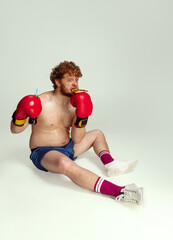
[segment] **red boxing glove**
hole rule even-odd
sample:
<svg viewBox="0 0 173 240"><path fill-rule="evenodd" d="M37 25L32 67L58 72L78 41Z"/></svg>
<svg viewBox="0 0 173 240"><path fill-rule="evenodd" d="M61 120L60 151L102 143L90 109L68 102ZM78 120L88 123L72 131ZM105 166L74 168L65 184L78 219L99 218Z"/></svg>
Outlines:
<svg viewBox="0 0 173 240"><path fill-rule="evenodd" d="M74 93L70 99L71 105L76 108L76 116L77 116L74 123L76 127L80 127L79 128L87 126L86 125L88 120L88 116L90 116L92 114L93 106L91 99L88 93L84 92L80 92L82 93Z"/></svg>
<svg viewBox="0 0 173 240"><path fill-rule="evenodd" d="M37 118L38 116L41 112L42 108L41 101L39 97L34 95L28 95L26 96L19 101L21 102L18 103L16 111L14 112L12 117L13 119L13 123L17 126L23 126L25 123L28 116L30 117L29 123L34 124L38 123L37 122Z"/></svg>

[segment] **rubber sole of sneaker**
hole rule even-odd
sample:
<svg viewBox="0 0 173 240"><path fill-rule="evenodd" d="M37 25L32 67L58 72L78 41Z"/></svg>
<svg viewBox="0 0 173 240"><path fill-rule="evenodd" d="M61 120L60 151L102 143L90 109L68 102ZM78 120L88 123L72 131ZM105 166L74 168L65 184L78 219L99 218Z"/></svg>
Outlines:
<svg viewBox="0 0 173 240"><path fill-rule="evenodd" d="M137 164L137 161L134 162L127 166L123 168L116 168L109 170L107 170L107 174L109 177L116 176L129 173L129 172L133 171Z"/></svg>
<svg viewBox="0 0 173 240"><path fill-rule="evenodd" d="M140 188L141 192L141 200L138 204L143 207L145 206L146 202L146 198L145 189L142 187Z"/></svg>

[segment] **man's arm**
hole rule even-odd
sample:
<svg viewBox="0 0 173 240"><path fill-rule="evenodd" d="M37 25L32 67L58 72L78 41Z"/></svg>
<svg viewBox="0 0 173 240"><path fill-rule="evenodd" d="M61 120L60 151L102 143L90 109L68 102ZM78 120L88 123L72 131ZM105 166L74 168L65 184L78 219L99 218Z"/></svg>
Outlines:
<svg viewBox="0 0 173 240"><path fill-rule="evenodd" d="M75 117L73 121L71 133L72 140L76 143L80 143L83 138L85 135L86 131L85 127L87 124L88 118L92 113L93 105L90 96L86 92L82 92L80 93L74 93L70 99L70 102L72 106L76 108L76 113Z"/></svg>
<svg viewBox="0 0 173 240"><path fill-rule="evenodd" d="M76 118L76 115L75 118L74 118L71 130L71 137L73 141L73 142L77 144L81 142L86 133L86 129L85 127L79 128L75 127L74 123Z"/></svg>
<svg viewBox="0 0 173 240"><path fill-rule="evenodd" d="M41 113L42 108L41 101L39 97L34 95L28 95L24 97L23 97L18 104L17 107L12 116L11 127L11 132L14 133L19 133L25 130L29 123L36 124L38 115Z"/></svg>
<svg viewBox="0 0 173 240"><path fill-rule="evenodd" d="M23 132L28 126L29 124L29 116L26 120L25 124L23 126L19 127L15 125L14 126L13 119L11 122L11 126L10 127L11 133L15 134Z"/></svg>

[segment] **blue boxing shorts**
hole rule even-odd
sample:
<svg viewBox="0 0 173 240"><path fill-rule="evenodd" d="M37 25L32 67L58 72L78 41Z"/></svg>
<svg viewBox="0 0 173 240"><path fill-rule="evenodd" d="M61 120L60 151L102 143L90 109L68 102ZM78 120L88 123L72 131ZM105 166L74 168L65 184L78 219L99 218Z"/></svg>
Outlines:
<svg viewBox="0 0 173 240"><path fill-rule="evenodd" d="M68 157L72 160L75 161L77 157L75 159L74 156L74 143L71 138L70 141L68 144L61 147L40 147L32 149L31 150L30 158L35 166L39 169L43 171L49 172L48 171L48 170L44 168L41 164L41 161L45 154L50 151L55 150L62 153Z"/></svg>

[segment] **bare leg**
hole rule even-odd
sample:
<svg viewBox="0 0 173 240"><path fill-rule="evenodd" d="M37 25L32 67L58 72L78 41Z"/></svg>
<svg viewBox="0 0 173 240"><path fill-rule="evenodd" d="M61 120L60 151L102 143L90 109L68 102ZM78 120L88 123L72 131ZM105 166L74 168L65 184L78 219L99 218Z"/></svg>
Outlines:
<svg viewBox="0 0 173 240"><path fill-rule="evenodd" d="M116 185L101 178L95 174L85 169L80 167L74 162L63 154L59 152L55 151L51 151L47 153L46 153L44 157L41 162L44 167L48 170L57 173L63 174L71 179L77 185L89 190L98 192L104 194L113 196L120 201L125 201L129 202L131 201L136 203L142 205L143 201L143 192L142 188L138 188L135 184L128 185L125 187L121 187ZM130 191L130 194L127 193ZM132 193L133 190L133 195Z"/></svg>
<svg viewBox="0 0 173 240"><path fill-rule="evenodd" d="M75 153L75 157L79 156L90 149L92 147L97 155L99 156L99 153L104 150L107 150L109 153L109 148L104 135L101 130L95 130L87 132L85 136L79 144L75 144L74 149ZM119 160L113 161L115 159L110 155L108 154L106 158L106 160L101 159L105 166L105 171L107 176L115 176L127 173L133 171L136 166L137 162L136 160L120 161Z"/></svg>
<svg viewBox="0 0 173 240"><path fill-rule="evenodd" d="M63 174L70 178L74 183L82 187L93 191L94 190L94 186L99 176L98 176L90 171L80 167L73 161L67 157L63 154L59 152L55 151L51 151L47 153L46 153L44 157L41 162L43 166L44 167L48 170L52 172Z"/></svg>
<svg viewBox="0 0 173 240"><path fill-rule="evenodd" d="M98 154L103 150L108 150L109 152L109 148L104 135L101 130L93 130L88 132L87 132L85 136L79 144L75 144L74 148L75 154L74 158L75 157L79 156L90 149L92 146L94 150L96 154L96 155L100 155Z"/></svg>

